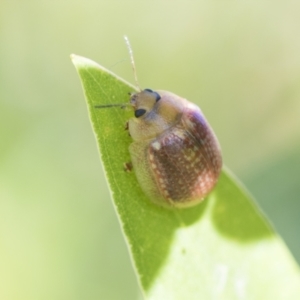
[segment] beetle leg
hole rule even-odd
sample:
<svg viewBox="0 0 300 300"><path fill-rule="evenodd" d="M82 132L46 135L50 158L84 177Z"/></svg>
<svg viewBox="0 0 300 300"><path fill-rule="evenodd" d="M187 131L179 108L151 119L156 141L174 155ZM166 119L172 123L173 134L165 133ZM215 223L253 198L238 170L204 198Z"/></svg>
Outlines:
<svg viewBox="0 0 300 300"><path fill-rule="evenodd" d="M124 170L126 172L131 172L133 168L132 162L127 162L123 164Z"/></svg>
<svg viewBox="0 0 300 300"><path fill-rule="evenodd" d="M125 130L129 130L129 124L128 120L125 124L124 129Z"/></svg>

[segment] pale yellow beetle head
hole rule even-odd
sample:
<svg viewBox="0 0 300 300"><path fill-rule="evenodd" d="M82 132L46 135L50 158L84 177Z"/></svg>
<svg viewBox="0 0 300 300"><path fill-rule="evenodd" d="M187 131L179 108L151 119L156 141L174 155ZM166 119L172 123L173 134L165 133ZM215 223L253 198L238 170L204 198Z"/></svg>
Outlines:
<svg viewBox="0 0 300 300"><path fill-rule="evenodd" d="M131 95L130 103L134 110L135 117L129 120L129 131L132 138L136 141L154 138L178 122L184 110L187 101L184 99L172 93L164 91L153 91L150 89L145 89L142 91Z"/></svg>

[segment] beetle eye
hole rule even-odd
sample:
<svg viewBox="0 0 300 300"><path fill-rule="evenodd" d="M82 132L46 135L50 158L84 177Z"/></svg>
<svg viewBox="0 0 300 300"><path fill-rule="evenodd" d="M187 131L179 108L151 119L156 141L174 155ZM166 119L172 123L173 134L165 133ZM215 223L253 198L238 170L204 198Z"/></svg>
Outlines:
<svg viewBox="0 0 300 300"><path fill-rule="evenodd" d="M143 90L151 93L153 93L153 90L147 88Z"/></svg>
<svg viewBox="0 0 300 300"><path fill-rule="evenodd" d="M138 118L145 114L146 112L146 110L144 109L139 109L134 112L136 113L134 113L136 118Z"/></svg>
<svg viewBox="0 0 300 300"><path fill-rule="evenodd" d="M155 96L156 102L160 100L161 98L161 96L156 92L152 90L147 88L148 89L144 89L144 91L146 91L150 93L153 93Z"/></svg>
<svg viewBox="0 0 300 300"><path fill-rule="evenodd" d="M160 100L161 98L161 97L157 92L153 92L156 96L156 102Z"/></svg>

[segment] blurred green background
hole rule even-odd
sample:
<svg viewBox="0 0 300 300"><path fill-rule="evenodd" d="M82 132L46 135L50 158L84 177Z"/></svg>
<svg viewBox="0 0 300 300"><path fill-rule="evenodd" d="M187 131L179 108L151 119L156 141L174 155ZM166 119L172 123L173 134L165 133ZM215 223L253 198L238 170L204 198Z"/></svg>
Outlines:
<svg viewBox="0 0 300 300"><path fill-rule="evenodd" d="M2 0L0 4L0 241L0 299L138 299L140 294L130 260L111 201L91 128L79 79L69 57L73 53L91 58L129 81L134 82L123 35L128 35L134 51L140 85L145 88L169 90L199 104L218 136L223 150L225 164L242 180L287 243L296 259L300 262L300 241L299 237L300 215L300 158L300 3L295 1L61 1L14 1Z"/></svg>

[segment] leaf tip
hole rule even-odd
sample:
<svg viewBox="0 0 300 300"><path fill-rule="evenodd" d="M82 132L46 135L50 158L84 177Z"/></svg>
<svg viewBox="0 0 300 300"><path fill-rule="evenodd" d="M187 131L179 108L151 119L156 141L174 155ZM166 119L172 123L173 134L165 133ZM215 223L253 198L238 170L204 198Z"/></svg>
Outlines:
<svg viewBox="0 0 300 300"><path fill-rule="evenodd" d="M89 66L89 67L93 66L94 67L101 68L97 63L89 59L82 56L77 55L75 54L71 54L70 57L72 61L76 68L85 67Z"/></svg>
<svg viewBox="0 0 300 300"><path fill-rule="evenodd" d="M76 66L84 64L84 61L88 60L87 59L81 56L75 54L71 54L70 57L74 65Z"/></svg>
<svg viewBox="0 0 300 300"><path fill-rule="evenodd" d="M76 59L77 55L75 54L70 54L70 57L72 61Z"/></svg>

